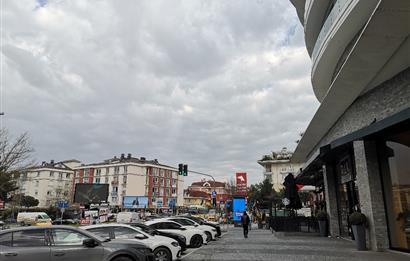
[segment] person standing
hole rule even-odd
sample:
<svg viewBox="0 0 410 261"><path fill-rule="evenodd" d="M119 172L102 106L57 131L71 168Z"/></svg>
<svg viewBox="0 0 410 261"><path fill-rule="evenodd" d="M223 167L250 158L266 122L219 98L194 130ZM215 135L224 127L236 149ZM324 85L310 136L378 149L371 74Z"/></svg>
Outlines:
<svg viewBox="0 0 410 261"><path fill-rule="evenodd" d="M248 232L250 220L249 216L248 216L246 211L244 211L242 217L241 216L241 221L243 229L243 233L245 238L248 238Z"/></svg>

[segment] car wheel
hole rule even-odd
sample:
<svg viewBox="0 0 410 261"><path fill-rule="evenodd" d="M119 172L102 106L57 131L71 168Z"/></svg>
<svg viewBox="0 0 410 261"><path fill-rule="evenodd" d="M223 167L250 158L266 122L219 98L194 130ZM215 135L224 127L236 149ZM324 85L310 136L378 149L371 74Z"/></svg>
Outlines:
<svg viewBox="0 0 410 261"><path fill-rule="evenodd" d="M154 260L157 261L172 261L172 255L170 251L166 248L162 247L157 247L153 252L154 256Z"/></svg>
<svg viewBox="0 0 410 261"><path fill-rule="evenodd" d="M190 242L190 246L194 247L192 248L197 248L201 246L202 246L203 242L202 236L200 235L195 235L191 238Z"/></svg>
<svg viewBox="0 0 410 261"><path fill-rule="evenodd" d="M206 237L206 241L209 242L212 240L212 236L210 232L206 231L205 230Z"/></svg>
<svg viewBox="0 0 410 261"><path fill-rule="evenodd" d="M121 256L117 257L111 260L112 261L132 261L134 260L130 258L125 256Z"/></svg>

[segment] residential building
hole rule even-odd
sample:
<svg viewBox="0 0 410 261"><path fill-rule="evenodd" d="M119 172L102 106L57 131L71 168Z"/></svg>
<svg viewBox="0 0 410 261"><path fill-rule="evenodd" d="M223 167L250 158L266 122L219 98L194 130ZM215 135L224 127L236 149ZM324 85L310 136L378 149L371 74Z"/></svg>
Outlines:
<svg viewBox="0 0 410 261"><path fill-rule="evenodd" d="M176 201L176 206L183 206L183 177L178 175L178 170L172 167L160 164L157 160L148 160L144 157L136 158L129 154L126 157L124 153L120 156L109 159L102 162L83 165L74 168L74 184L86 183L109 184L109 190L108 203L112 206L123 207L123 198L127 196L138 197L148 197L148 208L168 208L170 201Z"/></svg>
<svg viewBox="0 0 410 261"><path fill-rule="evenodd" d="M264 167L263 174L264 179L268 179L272 184L273 189L278 192L284 187L283 185L284 179L289 173L296 174L300 167L303 165L299 163L291 163L290 160L292 153L285 146L281 151L277 152L272 152L272 154L263 156L264 157L260 160L256 162Z"/></svg>
<svg viewBox="0 0 410 261"><path fill-rule="evenodd" d="M392 249L410 251L410 221L408 213L410 213L410 79L410 25L409 21L410 1L388 0L333 0L329 1L313 0L290 0L295 6L300 20L304 28L306 46L312 61L312 87L320 105L293 154L291 161L305 164L296 181L316 186L318 182L324 183L325 207L329 217L330 236L351 237L351 228L348 221L349 214L356 210L361 211L368 218L367 237L367 248L374 250Z"/></svg>
<svg viewBox="0 0 410 261"><path fill-rule="evenodd" d="M227 183L223 182L208 180L202 180L198 182L193 182L189 187L188 185L188 190L189 192L196 191L205 192L208 196L209 199L211 199L211 195L214 190L216 193L216 200L218 204L221 202L225 202L228 200L232 200L232 195L230 192L229 187Z"/></svg>
<svg viewBox="0 0 410 261"><path fill-rule="evenodd" d="M76 160L57 162L52 160L48 163L43 161L41 165L30 168L22 172L17 180L17 184L20 189L16 192L29 196L31 196L39 200L39 207L47 207L51 205L55 205L58 201L69 201L71 197L73 182L73 177L74 171L69 166L74 166L80 162Z"/></svg>

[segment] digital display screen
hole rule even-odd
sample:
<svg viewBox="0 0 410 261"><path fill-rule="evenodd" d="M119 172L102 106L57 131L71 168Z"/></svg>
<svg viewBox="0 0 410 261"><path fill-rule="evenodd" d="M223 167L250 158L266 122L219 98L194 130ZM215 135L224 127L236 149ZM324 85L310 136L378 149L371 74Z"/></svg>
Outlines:
<svg viewBox="0 0 410 261"><path fill-rule="evenodd" d="M123 207L129 209L144 208L148 208L148 197L142 196L124 196L123 201Z"/></svg>
<svg viewBox="0 0 410 261"><path fill-rule="evenodd" d="M244 211L246 211L246 202L245 198L234 198L233 201L233 218L234 222L240 222Z"/></svg>
<svg viewBox="0 0 410 261"><path fill-rule="evenodd" d="M107 202L109 191L109 184L92 184L89 183L85 184L76 184L75 187L74 203L87 204L96 203Z"/></svg>

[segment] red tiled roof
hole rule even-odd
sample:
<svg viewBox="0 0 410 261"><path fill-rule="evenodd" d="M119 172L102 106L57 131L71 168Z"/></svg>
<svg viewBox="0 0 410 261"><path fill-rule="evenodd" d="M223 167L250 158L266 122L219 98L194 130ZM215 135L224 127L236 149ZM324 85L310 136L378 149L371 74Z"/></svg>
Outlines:
<svg viewBox="0 0 410 261"><path fill-rule="evenodd" d="M210 185L210 187L225 187L226 183L222 182L214 181L216 182L212 181L202 181L198 182L194 182L190 185L193 186L198 186L203 187L205 183L209 183Z"/></svg>
<svg viewBox="0 0 410 261"><path fill-rule="evenodd" d="M204 191L189 190L186 192L188 196L193 197L201 197L208 198L209 196L209 194L208 193Z"/></svg>

